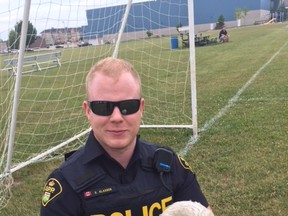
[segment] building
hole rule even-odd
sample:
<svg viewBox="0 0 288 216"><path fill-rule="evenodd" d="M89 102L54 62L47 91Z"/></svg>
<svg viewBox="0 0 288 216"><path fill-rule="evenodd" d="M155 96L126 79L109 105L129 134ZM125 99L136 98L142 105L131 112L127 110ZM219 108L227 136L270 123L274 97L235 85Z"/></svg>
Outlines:
<svg viewBox="0 0 288 216"><path fill-rule="evenodd" d="M0 41L0 53L4 53L9 51L8 50L7 42L3 41Z"/></svg>
<svg viewBox="0 0 288 216"><path fill-rule="evenodd" d="M53 28L42 31L41 34L42 38L44 38L47 45L54 45L72 43L76 43L80 40L82 39L82 32L80 27L76 28Z"/></svg>
<svg viewBox="0 0 288 216"><path fill-rule="evenodd" d="M36 49L43 48L47 48L48 44L47 46L46 41L43 37L37 36L35 41L33 42L35 43L30 44L29 48Z"/></svg>
<svg viewBox="0 0 288 216"><path fill-rule="evenodd" d="M123 35L121 40L127 40L135 38L147 38L146 31L153 31L153 34L158 36L176 34L176 25L187 26L188 24L188 0L172 0L166 1L154 0L138 3L134 3L131 8ZM217 22L220 15L224 16L227 27L237 27L237 21L235 17L235 11L237 8L246 9L248 12L245 17L241 20L242 25L252 25L254 24L268 21L271 17L271 8L279 7L279 0L276 4L276 0L228 0L194 0L194 13L195 33L213 28ZM122 18L125 11L126 5L120 5L116 6L86 10L87 21L88 25L83 27L83 38L90 41L94 39L98 43L114 42L120 27Z"/></svg>

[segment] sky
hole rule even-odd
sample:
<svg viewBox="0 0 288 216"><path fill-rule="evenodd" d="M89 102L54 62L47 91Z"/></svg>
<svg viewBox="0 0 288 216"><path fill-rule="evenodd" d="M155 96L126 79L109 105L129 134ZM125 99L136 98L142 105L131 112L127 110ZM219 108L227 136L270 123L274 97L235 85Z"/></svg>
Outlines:
<svg viewBox="0 0 288 216"><path fill-rule="evenodd" d="M121 4L125 4L128 0L31 0L31 5L29 15L29 20L37 30L37 34L40 35L41 32L46 29L56 28L75 27L80 27L87 24L86 14L86 10L91 9L102 7L112 6ZM4 40L8 39L9 32L13 29L16 23L23 19L23 15L25 3L25 0L0 0L0 39ZM144 0L133 0L133 3L142 1Z"/></svg>

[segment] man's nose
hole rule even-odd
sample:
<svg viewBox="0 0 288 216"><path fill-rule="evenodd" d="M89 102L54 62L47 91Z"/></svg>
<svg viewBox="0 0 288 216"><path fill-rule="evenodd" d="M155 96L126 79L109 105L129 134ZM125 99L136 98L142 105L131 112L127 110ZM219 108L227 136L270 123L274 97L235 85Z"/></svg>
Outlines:
<svg viewBox="0 0 288 216"><path fill-rule="evenodd" d="M111 115L110 118L114 120L115 118L115 120L122 119L123 119L123 116L120 110L117 106L115 106Z"/></svg>

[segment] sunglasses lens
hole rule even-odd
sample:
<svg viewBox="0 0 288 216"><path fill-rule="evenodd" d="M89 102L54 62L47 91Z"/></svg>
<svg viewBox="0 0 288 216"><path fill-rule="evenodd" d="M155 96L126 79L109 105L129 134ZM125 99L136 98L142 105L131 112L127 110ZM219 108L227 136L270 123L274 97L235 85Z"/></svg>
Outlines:
<svg viewBox="0 0 288 216"><path fill-rule="evenodd" d="M128 101L123 101L119 102L118 106L120 111L122 115L128 115L136 113L139 109L140 105L140 100L126 100Z"/></svg>
<svg viewBox="0 0 288 216"><path fill-rule="evenodd" d="M140 105L140 100L136 99L134 100L127 100L118 102L102 101L89 101L88 103L90 108L94 114L102 116L108 116L112 114L115 106L117 106L119 109L122 115L128 115L136 113L139 109Z"/></svg>
<svg viewBox="0 0 288 216"><path fill-rule="evenodd" d="M109 103L111 102L103 101L93 101L89 102L89 104L90 108L94 114L104 116L108 116L112 114L113 110L113 104Z"/></svg>

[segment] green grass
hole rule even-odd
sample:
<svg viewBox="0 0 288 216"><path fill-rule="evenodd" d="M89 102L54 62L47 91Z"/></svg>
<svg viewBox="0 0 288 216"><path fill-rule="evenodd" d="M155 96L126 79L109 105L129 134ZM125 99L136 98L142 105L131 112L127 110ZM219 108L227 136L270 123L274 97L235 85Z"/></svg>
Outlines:
<svg viewBox="0 0 288 216"><path fill-rule="evenodd" d="M288 37L287 23L234 29L228 29L231 38L230 43L196 48L198 118L200 130L208 122L220 113L220 117L211 122L205 131L201 131L200 138L189 150L185 157L197 174L199 182L213 209L215 215L260 216L276 215L286 216L288 211L288 195L287 191L288 177L287 151L288 129L288 84L287 67L288 45L284 46ZM1 215L38 215L42 190L47 175L62 162L62 158L51 161L33 164L14 173L15 184L12 188L12 197L6 208L2 210ZM120 52L120 57L130 60L141 73L144 85L148 85L146 78L148 72L152 74L151 65L162 64L160 68L174 68L176 74L180 67L175 65L173 61L170 66L156 58L150 58L148 63L141 66L137 64L147 58L144 53L151 52L162 59L168 58L175 62L184 61L188 55L188 49L170 50L161 50L156 47L145 46L145 50L139 50L142 45L136 42L123 43ZM191 131L187 129L141 129L140 134L143 139L172 147L177 151L183 149L191 137ZM49 85L49 77L40 84L52 92L42 92L38 95L41 100L66 98L68 92L52 91L60 85L54 82L54 75L57 71L47 71L47 75L52 77ZM75 68L71 65L63 63L63 67L67 67L71 80L75 80L84 79L84 75L96 59L89 61L83 62ZM72 55L63 55L63 62L95 55L96 50L82 50ZM221 110L251 78L258 71L258 76L244 90L236 101L225 111ZM80 104L84 96L83 85L71 89L70 95L82 92L74 102ZM74 115L62 116L72 128L75 124L67 119L83 115L81 111L74 109ZM50 131L49 127L54 122L48 122L39 133L45 135L48 140L54 138L55 134L49 135L44 133ZM69 134L62 134L67 124L59 125L59 132L57 136L65 138ZM64 100L58 106L46 107L47 111L51 109L55 111L69 102ZM173 74L166 74L161 73L157 73L159 77L164 76L166 80L173 79ZM186 88L183 84L177 87L179 95L184 94ZM166 90L171 90L163 83L151 83ZM109 45L102 50L104 56L111 52ZM153 94L153 89L144 89L144 93L148 95ZM27 99L34 96L32 91L27 90L26 94ZM133 50L138 50L138 54L126 54ZM165 112L165 106L155 113ZM76 121L83 121L81 125L85 124L85 119L80 118ZM218 32L204 33L217 36ZM275 53L277 54L271 62L267 63ZM72 71L84 71L78 75ZM25 120L25 115L19 115L21 119ZM183 109L189 109L189 102ZM148 108L146 115L153 111ZM80 129L75 126L75 132ZM159 42L158 46L165 45Z"/></svg>

